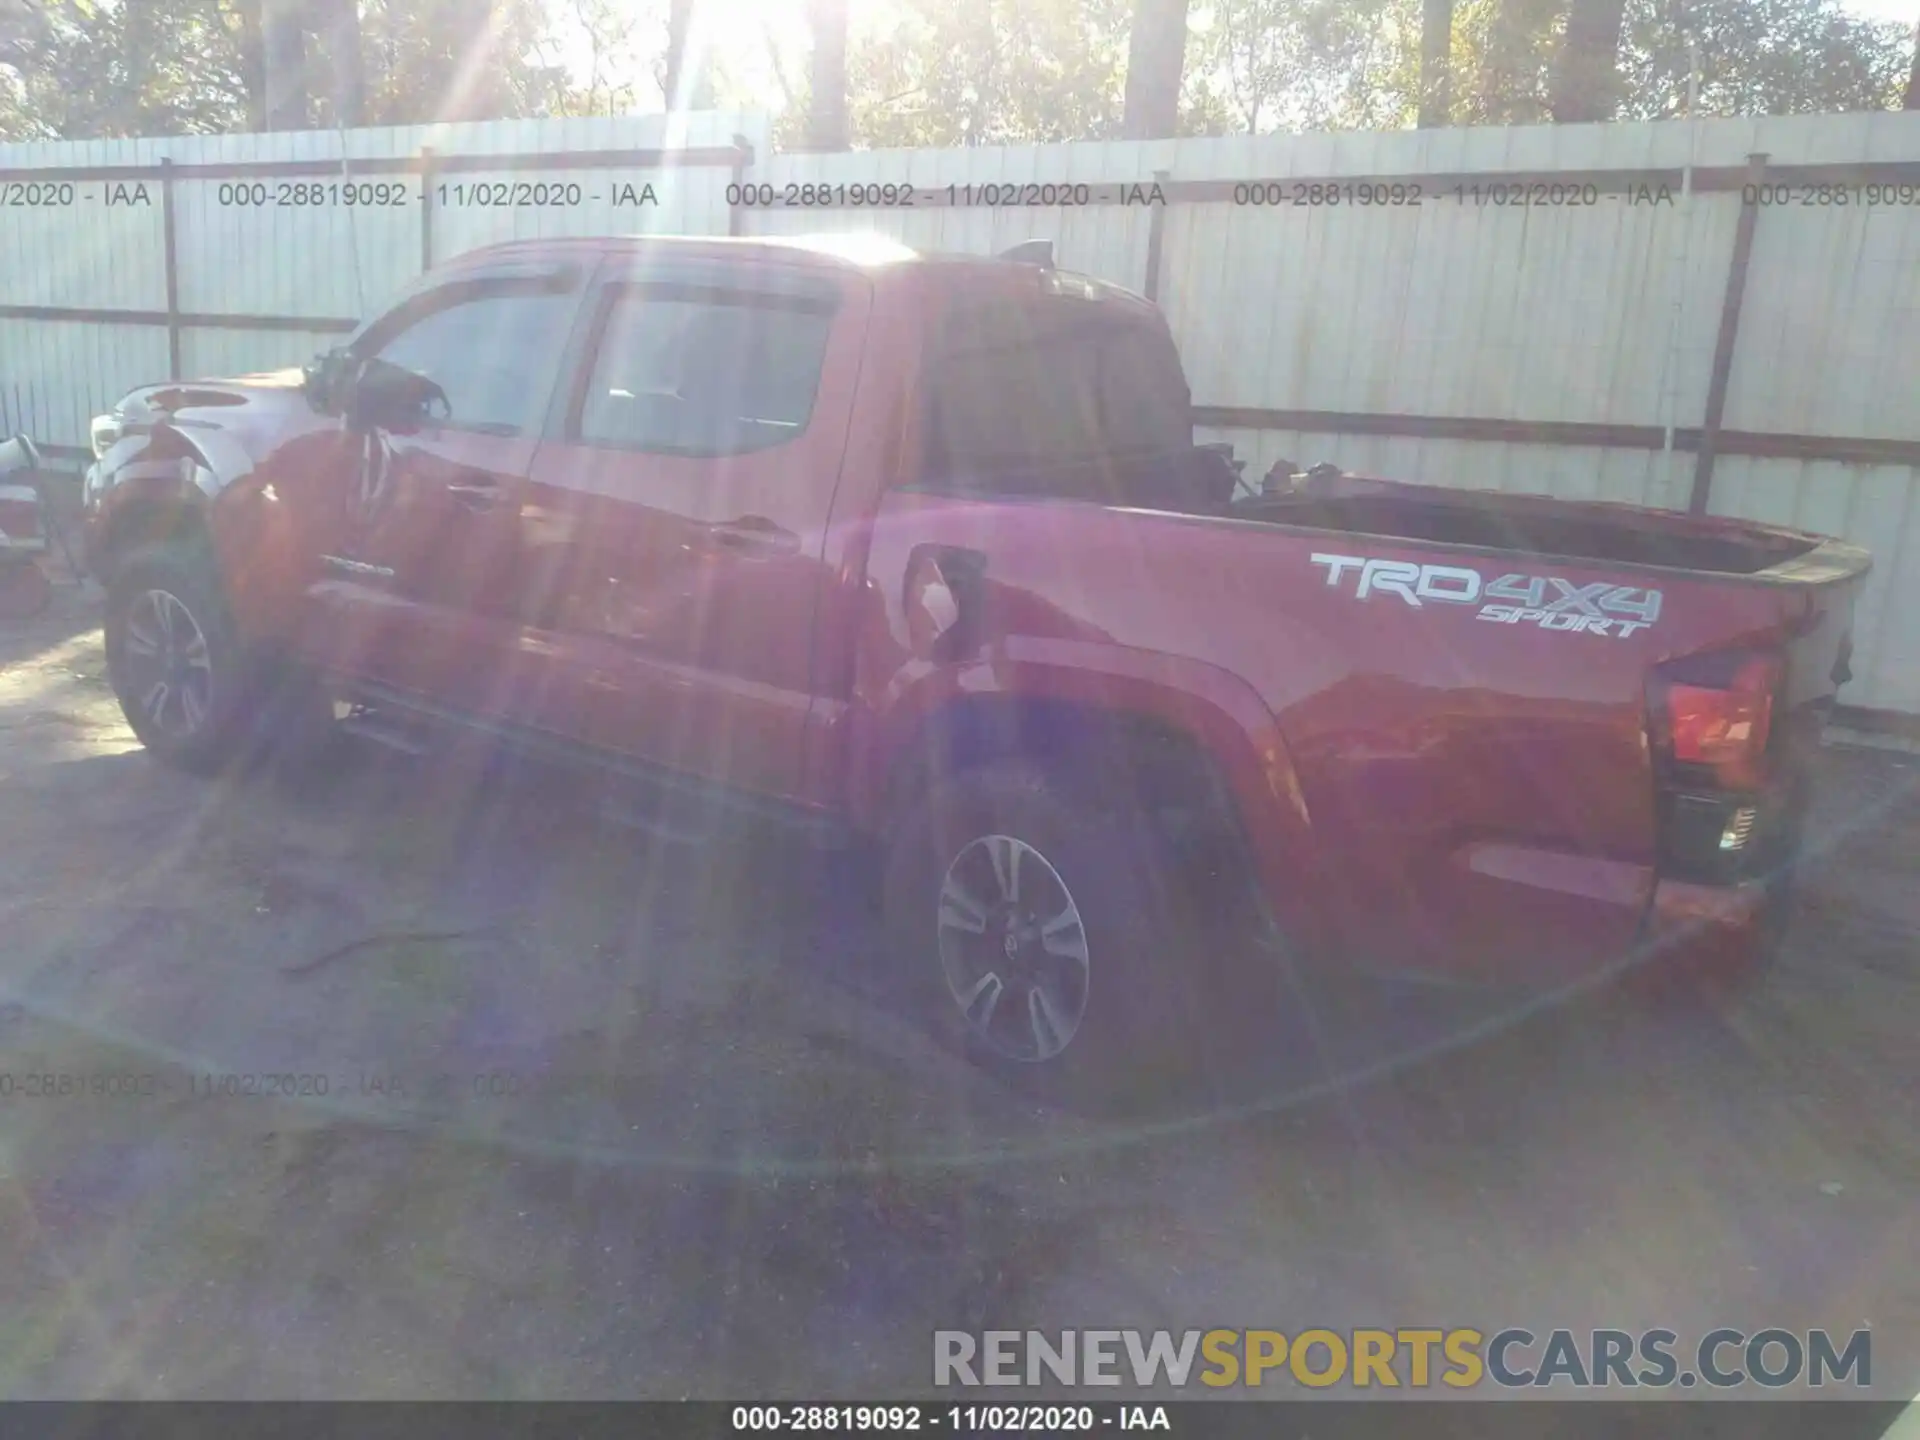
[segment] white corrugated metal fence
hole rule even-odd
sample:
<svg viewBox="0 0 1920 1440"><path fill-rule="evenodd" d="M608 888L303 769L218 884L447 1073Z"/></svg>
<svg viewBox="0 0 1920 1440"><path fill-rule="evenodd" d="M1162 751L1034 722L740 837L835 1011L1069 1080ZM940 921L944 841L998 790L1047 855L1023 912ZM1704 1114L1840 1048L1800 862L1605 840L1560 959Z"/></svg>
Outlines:
<svg viewBox="0 0 1920 1440"><path fill-rule="evenodd" d="M339 158L398 166L429 145L437 157L520 156L493 169L434 170L432 185L546 184L545 204L492 205L474 191L452 191L424 225L436 259L508 236L574 233L879 231L920 247L984 253L1051 237L1064 265L1156 295L1178 334L1207 438L1233 441L1256 477L1278 456L1435 483L1684 507L1693 482L1742 207L1759 200L1712 477L1710 510L1839 534L1872 548L1877 564L1860 616L1851 705L1920 712L1920 113L1702 122L1294 136L825 155L768 155L764 118L732 115L526 122L398 130L0 147L0 185L74 166L174 164L175 293L170 304L160 205L0 205L0 411L54 443L79 444L86 417L133 383L167 375L171 309L183 375L297 363L337 332L207 326L201 319L254 314L339 320L368 313L421 269L423 221L418 204L254 206L235 186L336 180ZM326 161L328 174L221 176L210 165ZM627 168L602 152L587 168L559 168L574 151L680 152ZM145 311L137 322L49 317L55 309ZM424 177L396 169L352 178L420 187ZM1764 191L1741 193L1753 155L1765 156ZM649 182L660 203L636 208L613 200Z"/></svg>

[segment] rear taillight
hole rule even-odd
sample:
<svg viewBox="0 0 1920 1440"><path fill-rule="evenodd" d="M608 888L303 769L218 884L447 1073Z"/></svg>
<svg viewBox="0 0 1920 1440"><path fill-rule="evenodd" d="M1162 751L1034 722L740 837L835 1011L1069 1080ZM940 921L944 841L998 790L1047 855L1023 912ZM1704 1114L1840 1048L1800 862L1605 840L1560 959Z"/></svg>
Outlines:
<svg viewBox="0 0 1920 1440"><path fill-rule="evenodd" d="M1692 657L1657 668L1649 684L1650 738L1658 758L1669 768L1669 779L1733 790L1753 790L1766 782L1773 713L1785 674L1782 658L1772 653L1734 652Z"/></svg>

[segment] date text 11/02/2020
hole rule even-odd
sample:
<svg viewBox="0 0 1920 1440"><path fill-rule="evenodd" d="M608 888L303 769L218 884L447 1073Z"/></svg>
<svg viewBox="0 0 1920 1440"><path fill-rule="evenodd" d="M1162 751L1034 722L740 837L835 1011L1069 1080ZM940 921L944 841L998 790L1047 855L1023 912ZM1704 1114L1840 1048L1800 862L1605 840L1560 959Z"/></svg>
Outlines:
<svg viewBox="0 0 1920 1440"><path fill-rule="evenodd" d="M1640 182L1604 187L1592 181L1487 180L1443 184L1415 179L1211 181L1209 193L1193 197L1198 203L1227 201L1236 207L1272 209L1410 209L1448 204L1479 209L1675 208L1680 197L1672 185ZM653 208L664 203L658 187L647 181L450 181L419 189L406 182L348 179L318 181L230 181L219 184L213 200L221 208L267 210L344 208L393 209L429 202L443 208L550 209L604 204L616 208ZM724 190L727 206L746 209L827 209L1164 207L1173 201L1167 182L1157 179L1131 182L968 182L929 187L897 182L735 182ZM1748 184L1740 192L1745 207L1920 208L1920 183ZM96 187L65 181L11 181L0 185L0 210L63 210L90 203L113 207L152 207L157 193L144 183L122 182Z"/></svg>
<svg viewBox="0 0 1920 1440"><path fill-rule="evenodd" d="M1208 192L1190 197L1199 203L1227 201L1239 208L1416 208L1449 204L1478 209L1597 208L1608 205L1661 209L1675 208L1681 195L1670 183L1634 181L1604 186L1594 181L1508 180L1492 177L1448 184L1410 178L1386 180L1292 179L1206 182ZM741 208L792 209L1155 207L1168 205L1175 197L1165 176L1146 181L1093 183L1065 181L952 182L944 186L918 186L903 182L739 182L726 187L727 204ZM1741 192L1742 203L1751 206L1920 206L1920 184L1748 185Z"/></svg>
<svg viewBox="0 0 1920 1440"><path fill-rule="evenodd" d="M1158 181L1114 183L1011 181L920 186L902 182L739 182L726 186L725 199L728 206L751 209L898 209L921 208L1068 208L1090 206L1150 207L1169 204L1168 193Z"/></svg>
<svg viewBox="0 0 1920 1440"><path fill-rule="evenodd" d="M348 178L328 180L270 181L222 181L210 192L211 203L219 209L244 211L397 210L428 203L445 209L569 209L597 203L616 209L657 208L664 203L658 186L646 180L603 179L588 184L577 181L445 181L423 189L407 181ZM0 210L61 211L84 207L151 209L158 205L162 187L144 182L119 182L97 185L52 180L0 182Z"/></svg>
<svg viewBox="0 0 1920 1440"><path fill-rule="evenodd" d="M1256 180L1208 182L1208 192L1189 197L1197 203L1228 202L1239 208L1378 209L1450 204L1480 208L1572 208L1622 202L1630 206L1670 207L1676 202L1672 186L1640 183L1610 190L1591 183L1486 182L1437 186L1421 181ZM1157 180L1131 182L956 182L941 186L919 186L904 182L737 182L726 187L726 204L742 209L864 209L1166 207L1176 198L1167 181Z"/></svg>
<svg viewBox="0 0 1920 1440"><path fill-rule="evenodd" d="M405 182L350 179L319 181L232 181L219 184L213 202L221 208L249 210L398 209L430 201L441 208L548 209L603 204L618 208L653 208L664 203L657 187L650 182L504 181L440 182L422 191ZM725 204L742 209L833 209L1165 207L1172 198L1161 180L1129 182L969 182L930 187L890 182L738 182L726 186ZM1603 201L1671 208L1676 198L1670 186L1641 184L1613 192L1588 183L1487 182L1436 187L1423 181L1256 180L1231 182L1230 191L1202 198L1245 208L1404 209L1443 204L1502 209L1599 207ZM0 184L0 209L63 210L87 204L147 209L156 203L157 189L139 181L92 187L61 181ZM1760 187L1750 204L1920 204L1920 186L1810 187L1804 197L1786 187Z"/></svg>
<svg viewBox="0 0 1920 1440"><path fill-rule="evenodd" d="M1173 1431L1168 1406L1155 1404L980 1404L781 1404L733 1406L730 1425L733 1432L865 1433L870 1432L1031 1433L1049 1435L1095 1431L1100 1429Z"/></svg>
<svg viewBox="0 0 1920 1440"><path fill-rule="evenodd" d="M343 207L365 209L391 209L429 200L441 208L534 209L576 208L588 204L606 204L614 208L654 208L663 203L654 184L614 179L589 185L576 181L443 181L417 193L405 182L340 181L238 182L220 185L215 201L223 208L270 209Z"/></svg>

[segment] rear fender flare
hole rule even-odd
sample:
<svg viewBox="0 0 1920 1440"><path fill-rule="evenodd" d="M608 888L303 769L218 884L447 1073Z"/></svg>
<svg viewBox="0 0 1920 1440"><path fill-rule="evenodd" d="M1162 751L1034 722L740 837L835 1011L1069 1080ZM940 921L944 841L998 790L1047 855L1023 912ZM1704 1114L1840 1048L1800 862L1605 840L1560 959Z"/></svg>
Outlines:
<svg viewBox="0 0 1920 1440"><path fill-rule="evenodd" d="M1118 719L1145 721L1189 741L1214 766L1232 803L1260 894L1287 935L1313 947L1330 940L1329 922L1316 897L1327 892L1319 881L1311 820L1288 748L1271 713L1247 681L1203 661L1081 641L1021 637L1008 640L991 658L928 670L891 688L891 701L874 719L870 763L857 773L852 806L857 823L876 832L886 825L894 780L915 753L916 743L948 708L999 696L1009 703L1051 702L1094 710Z"/></svg>

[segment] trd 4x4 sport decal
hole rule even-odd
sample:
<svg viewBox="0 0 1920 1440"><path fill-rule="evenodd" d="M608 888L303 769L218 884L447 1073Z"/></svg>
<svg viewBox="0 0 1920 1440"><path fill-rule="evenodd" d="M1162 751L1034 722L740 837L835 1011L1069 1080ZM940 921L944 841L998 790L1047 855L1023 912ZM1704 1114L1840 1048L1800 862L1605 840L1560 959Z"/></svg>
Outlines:
<svg viewBox="0 0 1920 1440"><path fill-rule="evenodd" d="M1389 593L1415 609L1431 603L1478 606L1478 620L1509 624L1533 624L1550 631L1581 632L1625 638L1656 623L1662 609L1662 591L1600 582L1579 586L1561 577L1507 573L1489 581L1476 569L1342 555L1314 553L1309 562L1327 567L1327 584L1337 587L1353 576L1355 598L1365 600Z"/></svg>

